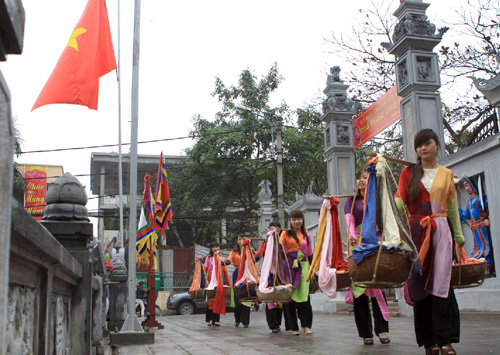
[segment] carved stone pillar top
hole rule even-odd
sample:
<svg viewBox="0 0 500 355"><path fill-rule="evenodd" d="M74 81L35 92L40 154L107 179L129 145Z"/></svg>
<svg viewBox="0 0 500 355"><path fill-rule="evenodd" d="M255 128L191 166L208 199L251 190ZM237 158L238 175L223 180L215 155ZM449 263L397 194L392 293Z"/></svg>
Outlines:
<svg viewBox="0 0 500 355"><path fill-rule="evenodd" d="M88 248L88 244L93 237L93 228L91 222L89 224L88 211L85 205L87 202L87 196L84 188L80 182L73 176L69 173L65 173L54 182L48 185L48 190L46 196L47 205L45 208L44 215L40 223L45 226L54 237L65 247L72 250L76 249L81 250Z"/></svg>
<svg viewBox="0 0 500 355"><path fill-rule="evenodd" d="M394 29L392 37L392 43L382 43L382 46L386 48L390 53L399 56L409 50L432 51L435 46L439 44L444 34L448 29L448 27L442 27L436 32L436 26L429 21L425 13L427 8L430 4L419 1L402 1L400 7L393 13L399 20Z"/></svg>
<svg viewBox="0 0 500 355"><path fill-rule="evenodd" d="M60 220L89 221L87 208L85 206L88 200L85 189L79 181L69 173L65 173L54 182L49 184L46 196L46 201L47 205L44 212L43 220Z"/></svg>
<svg viewBox="0 0 500 355"><path fill-rule="evenodd" d="M341 70L339 66L330 67L330 73L327 78L326 87L323 91L327 98L323 101L322 108L324 114L322 119L326 122L330 121L332 119L332 115L338 118L344 119L350 119L356 110L354 102L347 95L347 90L349 85L344 84L340 77L340 72Z"/></svg>
<svg viewBox="0 0 500 355"><path fill-rule="evenodd" d="M256 202L260 205L272 203L274 200L272 197L272 193L270 187L271 183L267 180L262 180L258 185L261 189L259 193L259 196Z"/></svg>

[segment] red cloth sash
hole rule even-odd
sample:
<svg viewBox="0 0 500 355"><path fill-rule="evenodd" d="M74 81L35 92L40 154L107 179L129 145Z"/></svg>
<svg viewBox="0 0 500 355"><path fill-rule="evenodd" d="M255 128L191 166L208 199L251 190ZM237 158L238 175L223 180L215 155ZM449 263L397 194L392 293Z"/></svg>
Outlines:
<svg viewBox="0 0 500 355"><path fill-rule="evenodd" d="M430 249L431 245L431 239L432 233L436 228L436 224L434 218L439 217L447 217L446 212L440 212L430 216L418 215L414 214L410 215L410 218L420 218L420 224L423 229L421 240L421 244L419 252L419 257L422 263L423 267L422 271L425 272L428 266L427 259L428 253Z"/></svg>

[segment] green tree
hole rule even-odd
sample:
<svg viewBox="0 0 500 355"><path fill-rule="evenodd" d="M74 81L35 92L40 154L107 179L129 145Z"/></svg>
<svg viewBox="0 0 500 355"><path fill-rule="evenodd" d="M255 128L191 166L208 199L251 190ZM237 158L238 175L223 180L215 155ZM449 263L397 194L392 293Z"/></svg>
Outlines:
<svg viewBox="0 0 500 355"><path fill-rule="evenodd" d="M225 221L229 239L241 233L256 237L259 205L257 202L259 190L258 184L263 180L271 180L273 195L276 199L276 131L278 124L283 124L284 172L285 199L292 203L295 191L304 191L311 180L315 182L315 190L322 194L326 189L326 168L324 160L322 127L317 113L311 107L293 111L284 103L277 106L270 106L270 96L276 90L283 79L275 63L264 76L258 77L248 69L244 70L239 77L237 85L227 86L220 78L216 78L213 96L217 97L222 107L213 121L199 116L194 117L191 135L195 141L194 145L187 150L187 159L182 171L187 180L172 182L176 189L176 206L182 206L182 216L192 225L193 241L204 245L220 236L221 219ZM247 107L249 111L237 110L238 104Z"/></svg>
<svg viewBox="0 0 500 355"><path fill-rule="evenodd" d="M297 118L297 127L285 127L283 134L284 162L284 184L285 200L290 203L294 201L295 197L295 192L304 192L311 182L313 182L313 190L317 195L321 196L326 192L328 187L324 147L324 131L319 113L312 106L295 110L295 114Z"/></svg>

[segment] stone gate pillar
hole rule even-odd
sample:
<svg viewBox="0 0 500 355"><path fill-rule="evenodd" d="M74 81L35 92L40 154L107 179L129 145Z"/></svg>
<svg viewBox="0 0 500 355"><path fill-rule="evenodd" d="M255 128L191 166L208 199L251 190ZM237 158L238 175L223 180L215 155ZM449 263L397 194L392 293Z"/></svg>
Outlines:
<svg viewBox="0 0 500 355"><path fill-rule="evenodd" d="M79 181L69 173L65 173L54 182L49 184L46 196L46 206L41 223L70 253L82 266L82 280L76 285L71 300L70 330L71 344L70 354L87 354L91 353L92 325L92 296L94 280L93 276L92 255L89 244L93 237L93 225L89 222L88 211L86 207L87 199L85 189Z"/></svg>
<svg viewBox="0 0 500 355"><path fill-rule="evenodd" d="M355 184L354 180L355 170L354 148L352 124L352 118L355 113L355 106L353 102L347 95L347 90L349 85L344 84L340 77L340 67L336 66L330 69L330 74L327 79L327 85L323 92L327 97L323 103L323 112L322 121L326 123L324 134L325 144L324 146L327 158L327 168L328 192L333 195L341 195L352 194Z"/></svg>
<svg viewBox="0 0 500 355"><path fill-rule="evenodd" d="M392 37L392 44L385 43L381 44L392 54L396 55L396 78L398 95L404 98L400 103L402 119L404 156L406 160L414 162L417 158L413 143L415 133L424 128L431 128L436 132L441 142L441 146L437 156L444 159L444 132L442 118L440 94L436 92L441 87L437 54L432 51L435 46L439 44L444 34L449 28L440 28L436 34L436 26L430 22L425 14L427 8L430 4L417 0L410 1L402 0L400 7L393 13L399 20L395 27Z"/></svg>

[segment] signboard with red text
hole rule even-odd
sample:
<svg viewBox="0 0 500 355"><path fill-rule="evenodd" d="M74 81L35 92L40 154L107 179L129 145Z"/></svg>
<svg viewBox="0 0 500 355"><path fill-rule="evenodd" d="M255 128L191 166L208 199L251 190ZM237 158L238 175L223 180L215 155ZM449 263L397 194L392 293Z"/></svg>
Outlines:
<svg viewBox="0 0 500 355"><path fill-rule="evenodd" d="M397 87L395 86L357 117L353 121L354 150L358 148L372 138L396 121L401 117L400 106L401 97L397 95Z"/></svg>
<svg viewBox="0 0 500 355"><path fill-rule="evenodd" d="M42 166L26 165L24 174L25 182L25 193L24 204L25 208L37 221L41 220L44 211L47 179L47 166Z"/></svg>
<svg viewBox="0 0 500 355"><path fill-rule="evenodd" d="M48 183L55 181L59 177L63 175L64 171L62 166L52 165L36 165L18 164L18 168L23 174L25 181L24 206L27 211L38 221L40 221L43 215L46 203L45 200Z"/></svg>

